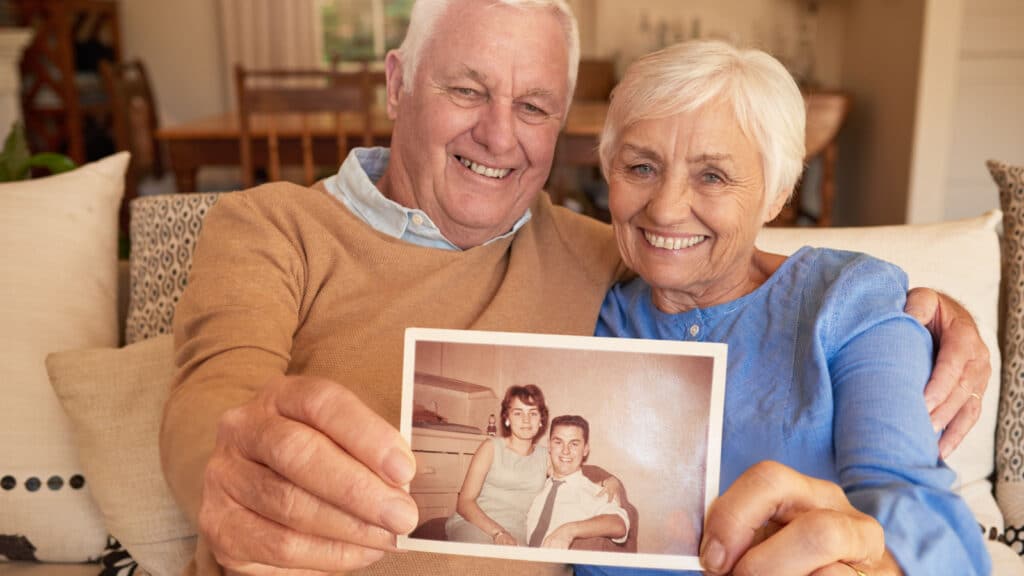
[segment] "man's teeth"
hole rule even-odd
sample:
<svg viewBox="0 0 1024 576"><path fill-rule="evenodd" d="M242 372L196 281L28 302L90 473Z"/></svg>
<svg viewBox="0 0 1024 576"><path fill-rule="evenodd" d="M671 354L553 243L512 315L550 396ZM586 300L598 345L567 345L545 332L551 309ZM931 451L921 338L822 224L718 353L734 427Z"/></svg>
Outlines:
<svg viewBox="0 0 1024 576"><path fill-rule="evenodd" d="M692 236L684 238L680 237L666 237L654 234L650 232L645 232L644 235L649 244L657 248L662 248L670 250L678 250L695 246L708 238L702 235Z"/></svg>
<svg viewBox="0 0 1024 576"><path fill-rule="evenodd" d="M478 164L465 158L459 158L460 162L465 166L476 173L490 178L501 179L508 175L511 169L504 168L506 169L493 168Z"/></svg>

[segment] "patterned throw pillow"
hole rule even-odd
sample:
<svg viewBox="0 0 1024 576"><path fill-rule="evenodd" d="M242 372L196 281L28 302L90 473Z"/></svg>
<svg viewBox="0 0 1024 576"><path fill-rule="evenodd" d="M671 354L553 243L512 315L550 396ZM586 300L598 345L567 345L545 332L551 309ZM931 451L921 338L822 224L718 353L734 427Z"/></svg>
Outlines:
<svg viewBox="0 0 1024 576"><path fill-rule="evenodd" d="M178 194L143 197L132 201L131 208L130 294L126 324L126 340L128 344L170 332L175 307L187 282L187 277L191 267L191 258L206 214L219 198L219 193Z"/></svg>
<svg viewBox="0 0 1024 576"><path fill-rule="evenodd" d="M1024 555L1024 168L990 160L987 165L999 188L1000 203L1004 214L1003 223L1004 282L1006 287L1007 310L1004 340L1002 384L996 440L996 496L1004 516L1006 528L1005 537L1007 543L1019 554Z"/></svg>

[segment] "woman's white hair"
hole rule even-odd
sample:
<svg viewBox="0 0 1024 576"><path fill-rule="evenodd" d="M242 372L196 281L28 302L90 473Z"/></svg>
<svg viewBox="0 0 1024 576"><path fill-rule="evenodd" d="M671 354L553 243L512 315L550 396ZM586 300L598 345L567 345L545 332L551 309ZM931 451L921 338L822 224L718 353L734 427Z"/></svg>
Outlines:
<svg viewBox="0 0 1024 576"><path fill-rule="evenodd" d="M762 155L767 207L782 194L790 195L802 171L805 151L805 114L804 101L798 86L783 65L773 57L759 50L739 49L720 41L692 41L674 45L646 56L631 65L619 85L614 89L599 148L602 169L607 177L612 159L619 150L623 133L635 123L645 120L663 118L698 109L709 103L722 101L730 103L741 129L758 147Z"/></svg>
<svg viewBox="0 0 1024 576"><path fill-rule="evenodd" d="M462 0L416 0L411 10L409 25L404 39L398 51L402 58L402 73L405 80L404 85L407 92L412 92L415 77L423 50L436 31L438 21L444 14L451 4ZM491 0L492 4L526 8L545 8L554 11L562 26L568 49L568 97L571 102L577 78L580 49L579 33L576 18L565 0Z"/></svg>

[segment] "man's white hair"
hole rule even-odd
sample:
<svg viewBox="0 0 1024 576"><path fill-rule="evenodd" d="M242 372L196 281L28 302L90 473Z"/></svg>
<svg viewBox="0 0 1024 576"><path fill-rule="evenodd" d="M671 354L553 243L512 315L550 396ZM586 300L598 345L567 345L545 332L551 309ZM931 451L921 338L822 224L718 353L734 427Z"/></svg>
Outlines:
<svg viewBox="0 0 1024 576"><path fill-rule="evenodd" d="M608 176L611 161L620 148L622 134L634 124L643 120L663 118L698 109L709 103L721 101L730 103L743 133L754 142L762 155L767 207L781 194L790 195L802 171L805 151L805 112L803 96L793 78L780 62L761 50L739 49L720 41L691 41L675 45L645 56L631 65L614 91L602 135L599 152L603 173Z"/></svg>
<svg viewBox="0 0 1024 576"><path fill-rule="evenodd" d="M409 24L406 35L398 51L402 58L402 72L406 92L412 92L415 77L423 50L435 33L439 19L443 16L451 4L464 0L416 0L411 10ZM553 11L561 23L568 49L568 98L571 103L577 77L580 49L579 33L576 19L565 0L489 0L494 5L505 5L515 7L549 9Z"/></svg>

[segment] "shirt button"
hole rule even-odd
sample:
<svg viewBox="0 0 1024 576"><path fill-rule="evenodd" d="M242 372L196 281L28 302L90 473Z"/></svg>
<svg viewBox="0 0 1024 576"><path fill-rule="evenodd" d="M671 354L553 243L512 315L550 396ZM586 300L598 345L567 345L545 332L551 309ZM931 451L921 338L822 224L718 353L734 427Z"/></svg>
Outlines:
<svg viewBox="0 0 1024 576"><path fill-rule="evenodd" d="M700 330L699 326L696 324L694 324L690 326L689 332L692 337L696 337L698 334Z"/></svg>
<svg viewBox="0 0 1024 576"><path fill-rule="evenodd" d="M424 222L424 218L419 214L413 214L412 219L413 223L418 226L422 226Z"/></svg>

